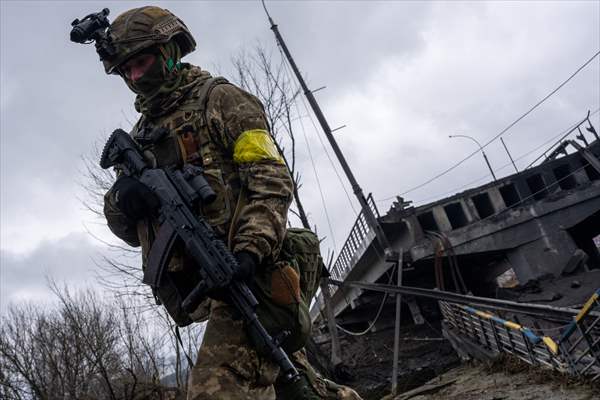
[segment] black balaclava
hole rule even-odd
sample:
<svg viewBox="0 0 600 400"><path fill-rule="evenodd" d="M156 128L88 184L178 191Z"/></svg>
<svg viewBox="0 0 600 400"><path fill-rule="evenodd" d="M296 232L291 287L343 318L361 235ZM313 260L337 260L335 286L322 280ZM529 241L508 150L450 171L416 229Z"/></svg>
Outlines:
<svg viewBox="0 0 600 400"><path fill-rule="evenodd" d="M124 76L123 77L128 87L135 93L141 97L140 102L153 102L153 100L171 92L177 88L181 82L180 65L179 61L181 53L178 45L173 40L165 44L150 48L147 51L155 56L155 61L144 74L144 75L134 82Z"/></svg>

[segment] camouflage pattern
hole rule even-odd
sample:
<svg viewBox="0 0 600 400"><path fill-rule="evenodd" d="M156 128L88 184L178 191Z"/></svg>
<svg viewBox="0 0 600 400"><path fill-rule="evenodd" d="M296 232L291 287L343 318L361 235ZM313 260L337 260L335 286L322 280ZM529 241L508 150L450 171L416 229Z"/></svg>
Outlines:
<svg viewBox="0 0 600 400"><path fill-rule="evenodd" d="M305 399L310 400L315 399L362 400L359 394L351 388L334 382L324 378L315 371L308 361L305 350L294 352L291 358L296 367L306 379L307 384L303 387L301 393L304 393L303 397L296 397L299 399ZM285 389L279 387L278 382L275 387L278 394L277 399L282 399L292 398ZM285 396L279 395L280 392L285 393Z"/></svg>
<svg viewBox="0 0 600 400"><path fill-rule="evenodd" d="M292 199L292 181L286 166L278 160L265 160L237 163L232 160L236 140L246 131L269 129L262 105L256 97L222 79L212 78L208 72L175 59L177 67L169 70L169 80L156 92L138 90L135 107L142 115L130 134L141 146L148 163L154 167L181 166L185 163L201 165L209 183L218 196L214 202L197 210L234 253L242 251L253 253L261 265L254 283L258 285L258 276L266 274L276 263L286 231L287 212ZM277 365L257 353L246 334L243 324L232 307L215 300L205 300L190 317L196 322L209 319L200 351L190 377L188 399L276 399L274 384L278 373ZM121 51L114 60L105 60L105 69L110 73L128 58L155 44L164 56L163 63L174 56L178 58L193 50L195 43L184 24L169 12L156 7L143 7L126 12L117 18L110 29ZM104 211L110 230L131 246L141 246L143 268L158 227L156 221L132 221L119 211L113 194L110 190L105 196ZM336 385L319 377L301 355L293 355L295 362L304 372L304 378L298 387L291 390L293 397L302 399L321 398L361 399L350 389ZM181 248L176 246L167 268L172 272L180 272L183 276L196 267ZM296 321L309 313L301 308L300 288L296 287L291 296L281 296L279 306L298 309ZM167 128L169 134L151 143L145 140L148 132L161 127ZM154 24L159 36L143 36L143 30ZM297 278L300 272L282 268L281 272L289 272L285 277ZM273 278L268 278L271 285L264 292L271 295ZM169 50L174 41L178 46ZM304 325L311 326L308 319Z"/></svg>
<svg viewBox="0 0 600 400"><path fill-rule="evenodd" d="M256 310L257 316L267 331L272 334L278 334L284 329L290 333L281 344L283 349L289 354L303 348L311 330L311 323L308 305L303 299L300 286L300 275L296 264L292 264L285 261L279 261L275 263L265 263L255 275L252 290L259 304Z"/></svg>
<svg viewBox="0 0 600 400"><path fill-rule="evenodd" d="M182 52L181 58L195 49L196 43L193 37L184 23L168 10L153 6L146 6L129 10L117 16L108 29L108 34L116 53L113 57L102 59L107 74L116 73L118 66L128 59L150 47L175 41Z"/></svg>
<svg viewBox="0 0 600 400"><path fill-rule="evenodd" d="M210 318L207 324L203 343L191 374L188 386L188 400L212 399L217 400L231 399L282 400L363 400L352 388L337 384L320 376L309 363L303 350L293 353L291 359L301 373L301 378L296 384L277 379L279 370L278 366L268 359L259 355L249 341L244 331L244 326L233 308L221 302L212 300Z"/></svg>
<svg viewBox="0 0 600 400"><path fill-rule="evenodd" d="M170 135L153 144L142 146L148 163L156 167L179 166L186 162L196 163L203 166L206 177L217 195L217 200L197 211L212 225L218 236L227 242L233 252L245 251L253 253L262 264L275 263L285 234L288 207L292 199L292 182L285 164L272 161L265 161L242 164L234 164L232 154L236 139L245 131L255 129L269 130L262 106L254 96L231 84L225 83L216 85L209 93L205 104L197 104L202 100L204 84L211 80L210 74L195 67L183 64L182 69L183 78L180 87L143 107L140 95L135 103L142 115L130 134L138 141L151 127L166 127ZM258 356L244 333L242 321L234 319L235 311L219 302L211 301L209 321L202 346L190 378L189 399L276 399L273 385L279 369L273 363ZM145 267L152 240L157 231L156 221L133 223L117 209L113 193L109 191L105 197L105 215L111 230L131 246L142 246L142 260ZM182 249L176 249L169 263L169 271L183 271L187 268L195 268ZM192 316L195 321L206 320L209 301L204 301ZM200 145L195 152L184 144L189 135L193 135L193 142Z"/></svg>
<svg viewBox="0 0 600 400"><path fill-rule="evenodd" d="M232 252L247 251L256 255L259 262L276 260L285 234L288 207L292 199L292 182L285 164L269 161L236 165L232 159L233 146L237 137L244 131L252 129L269 129L261 104L254 96L231 84L216 85L208 98L205 113L199 115L193 102L210 75L198 68L183 65L189 72L181 87L161 102L162 106L167 112L143 114L131 133L135 140L148 126L169 128L170 136L153 145L143 147L148 162L158 167L170 165L181 165L189 155L182 150L181 139L189 132L195 136L194 140L201 145L195 161L204 167L206 177L217 195L217 199L199 211L213 227L219 236L228 243ZM143 221L135 225L117 209L113 194L109 191L105 197L105 214L111 231L130 245L141 245L144 265L149 251L151 239L156 232ZM170 270L181 270L186 261L182 254L176 254L171 263ZM236 217L233 226L234 213Z"/></svg>
<svg viewBox="0 0 600 400"><path fill-rule="evenodd" d="M354 390L348 386L340 385L332 381L326 379L319 376L317 379L315 386L317 391L321 396L322 399L350 400L362 400L359 394Z"/></svg>
<svg viewBox="0 0 600 400"><path fill-rule="evenodd" d="M188 388L188 400L212 399L217 400L272 400L276 399L273 385L279 370L278 366L266 358L259 356L250 343L244 331L244 326L233 308L220 302L212 300L211 305L211 311L210 318L207 324L203 343L190 377Z"/></svg>

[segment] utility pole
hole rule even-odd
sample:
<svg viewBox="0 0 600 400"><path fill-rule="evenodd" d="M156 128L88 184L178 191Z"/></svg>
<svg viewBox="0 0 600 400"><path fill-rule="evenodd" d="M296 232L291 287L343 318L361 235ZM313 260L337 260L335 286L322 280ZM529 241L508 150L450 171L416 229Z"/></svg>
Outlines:
<svg viewBox="0 0 600 400"><path fill-rule="evenodd" d="M358 200L368 225L374 232L379 246L383 249L384 255L384 261L393 263L398 266L399 254L393 251L386 235L369 205L360 186L354 176L332 133L331 129L314 96L313 91L309 90L279 31L277 26L269 14L264 1L262 0L262 4L278 44L281 48L293 71L317 119L344 171L352 187L353 192ZM332 343L332 364L337 365L342 362L338 335L334 312L329 295L329 290L327 278L322 278L321 285L327 315L329 331ZM400 279L398 286L403 285Z"/></svg>
<svg viewBox="0 0 600 400"><path fill-rule="evenodd" d="M517 173L519 172L515 163L504 141L502 137L500 137L500 139L508 155L510 160L511 160L512 164L515 169Z"/></svg>
<svg viewBox="0 0 600 400"><path fill-rule="evenodd" d="M400 339L401 317L401 308L402 298L401 294L397 293L396 296L396 304L395 325L394 342L393 365L391 392L394 397L397 393L398 385L398 366L400 347ZM397 269L397 285L401 287L402 277L402 250L400 253Z"/></svg>
<svg viewBox="0 0 600 400"><path fill-rule="evenodd" d="M466 135L449 135L449 138L466 138L471 140L475 142L479 147L481 152L495 182L497 180L493 170L485 153L481 144L474 138L470 136Z"/></svg>
<svg viewBox="0 0 600 400"><path fill-rule="evenodd" d="M373 229L379 244L385 252L386 261L397 262L398 256L392 250L386 235L371 209L361 188L354 176L332 133L331 129L312 92L307 86L279 31L277 26L269 15L263 0L263 6L271 25L271 29L274 33L277 41L290 65L311 107L346 175L352 187L353 192L358 200L368 225Z"/></svg>
<svg viewBox="0 0 600 400"><path fill-rule="evenodd" d="M320 286L324 302L327 319L328 327L331 343L331 358L330 360L334 368L342 363L341 348L339 338L337 333L337 329L333 307L332 308L329 286L329 284L326 277L321 279Z"/></svg>

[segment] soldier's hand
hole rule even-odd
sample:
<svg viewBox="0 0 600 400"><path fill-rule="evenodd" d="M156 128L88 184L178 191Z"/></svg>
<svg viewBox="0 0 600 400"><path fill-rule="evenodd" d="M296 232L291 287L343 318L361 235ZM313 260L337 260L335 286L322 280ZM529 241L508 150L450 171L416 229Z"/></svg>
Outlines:
<svg viewBox="0 0 600 400"><path fill-rule="evenodd" d="M145 185L136 179L128 176L122 176L117 180L113 186L113 190L117 207L129 218L135 221L151 216L154 216L160 206L160 202L157 196Z"/></svg>
<svg viewBox="0 0 600 400"><path fill-rule="evenodd" d="M235 257L238 262L238 268L234 273L233 280L238 281L247 281L253 277L258 263L255 255L249 252L242 251L235 254ZM214 288L206 291L205 295L210 298L230 304L232 304L228 288L218 287L220 288Z"/></svg>
<svg viewBox="0 0 600 400"><path fill-rule="evenodd" d="M243 281L248 279L254 276L258 262L257 263L257 258L254 254L245 251L241 251L241 252L234 254L238 262L239 268L234 274L234 278Z"/></svg>

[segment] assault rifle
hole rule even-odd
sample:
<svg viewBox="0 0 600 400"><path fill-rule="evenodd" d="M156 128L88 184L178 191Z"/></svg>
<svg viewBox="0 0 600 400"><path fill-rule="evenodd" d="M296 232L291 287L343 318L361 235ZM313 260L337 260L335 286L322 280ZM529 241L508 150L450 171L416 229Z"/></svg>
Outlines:
<svg viewBox="0 0 600 400"><path fill-rule="evenodd" d="M268 354L280 367L284 376L289 380L295 380L299 377L298 372L280 345L289 333L284 331L272 338L257 317L255 310L258 302L247 284L233 278L238 268L237 260L222 241L217 238L212 228L204 219L193 212L199 202L208 203L214 199L215 194L202 174L202 168L187 165L181 170L173 168L152 168L146 164L138 146L125 131L118 129L113 132L105 145L101 155L100 166L104 169L114 166L121 168L125 174L135 178L150 188L158 197L161 205L158 214L159 230L149 255L148 262L143 281L155 289L161 286L161 280L167 269L168 257L175 242L180 238L184 244L187 254L193 259L201 277L200 283L189 293L183 302L183 309L191 314L209 292L214 290L225 291L231 303L239 312L259 352Z"/></svg>

